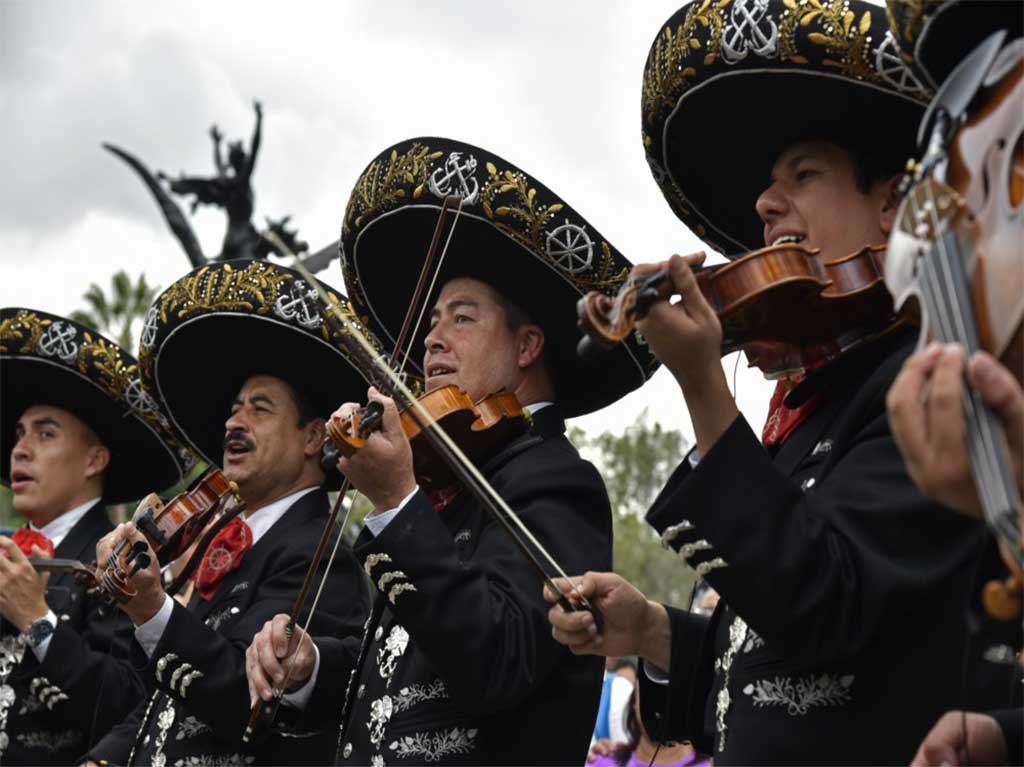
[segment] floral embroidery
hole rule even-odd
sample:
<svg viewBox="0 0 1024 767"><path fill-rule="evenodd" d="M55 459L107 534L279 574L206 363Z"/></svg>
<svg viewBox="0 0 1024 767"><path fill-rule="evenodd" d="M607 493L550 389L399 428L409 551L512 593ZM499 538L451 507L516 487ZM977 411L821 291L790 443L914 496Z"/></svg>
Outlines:
<svg viewBox="0 0 1024 767"><path fill-rule="evenodd" d="M385 767L385 763L381 755L378 754L371 757L371 767Z"/></svg>
<svg viewBox="0 0 1024 767"><path fill-rule="evenodd" d="M181 720L179 723L176 735L176 740L180 741L192 738L205 733L212 731L210 726L200 720L196 717L190 715Z"/></svg>
<svg viewBox="0 0 1024 767"><path fill-rule="evenodd" d="M64 731L34 731L18 734L15 739L26 748L42 750L52 753L69 748L78 744L81 739L81 732L65 729Z"/></svg>
<svg viewBox="0 0 1024 767"><path fill-rule="evenodd" d="M0 758L10 742L6 730L8 711L15 701L16 695L14 689L5 683L12 671L21 661L24 655L26 645L24 635L0 637Z"/></svg>
<svg viewBox="0 0 1024 767"><path fill-rule="evenodd" d="M718 743L717 752L722 752L725 748L727 727L725 718L732 701L728 688L729 682L729 673L734 658L742 646L747 637L748 627L744 620L737 615L729 627L729 645L722 657L715 662L716 671L720 671L723 676L722 687L718 694L716 701L716 731L718 735Z"/></svg>
<svg viewBox="0 0 1024 767"><path fill-rule="evenodd" d="M385 695L381 698L373 701L370 708L370 720L366 723L370 733L370 742L376 747L378 747L384 736L387 725L394 711L392 700L389 695Z"/></svg>
<svg viewBox="0 0 1024 767"><path fill-rule="evenodd" d="M166 756L163 752L164 745L166 741L168 733L175 719L176 714L173 699L168 699L165 707L158 716L157 721L159 731L155 743L155 751L152 758L152 767L166 767Z"/></svg>
<svg viewBox="0 0 1024 767"><path fill-rule="evenodd" d="M433 682L428 684L414 684L401 688L393 700L395 713L405 711L421 703L432 700L449 698L442 679L437 679Z"/></svg>
<svg viewBox="0 0 1024 767"><path fill-rule="evenodd" d="M423 732L401 738L391 743L389 747L399 757L419 756L428 762L434 762L448 755L469 753L474 746L478 730L456 727L450 729L432 733L428 732Z"/></svg>
<svg viewBox="0 0 1024 767"><path fill-rule="evenodd" d="M216 756L201 755L197 756L193 755L185 758L179 759L174 763L174 767L242 767L253 764L256 761L254 755L246 755L236 753Z"/></svg>
<svg viewBox="0 0 1024 767"><path fill-rule="evenodd" d="M853 674L841 676L828 674L795 678L789 677L776 677L772 679L759 680L744 687L744 693L752 696L755 706L783 705L787 707L787 713L791 716L802 716L807 714L810 708L817 706L838 706L849 702L851 698L850 689L855 678Z"/></svg>
<svg viewBox="0 0 1024 767"><path fill-rule="evenodd" d="M409 636L406 630L401 626L396 624L389 633L383 647L379 648L377 657L380 676L385 679L390 679L394 672L398 661L405 651L409 640Z"/></svg>

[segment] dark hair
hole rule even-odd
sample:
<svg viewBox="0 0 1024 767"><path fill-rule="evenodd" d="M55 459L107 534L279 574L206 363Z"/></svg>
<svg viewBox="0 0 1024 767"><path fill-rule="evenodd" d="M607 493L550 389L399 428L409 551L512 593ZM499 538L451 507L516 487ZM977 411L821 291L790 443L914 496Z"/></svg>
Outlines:
<svg viewBox="0 0 1024 767"><path fill-rule="evenodd" d="M512 332L514 332L524 325L531 324L535 324L526 312L497 289L492 288L496 302L505 313L507 327Z"/></svg>
<svg viewBox="0 0 1024 767"><path fill-rule="evenodd" d="M298 416L297 428L301 429L305 427L309 422L322 416L314 407L311 400L303 393L288 381L281 379L284 386L288 392L298 412Z"/></svg>
<svg viewBox="0 0 1024 767"><path fill-rule="evenodd" d="M848 153L853 165L857 189L863 194L868 194L878 182L885 180L902 172L899 161L891 157L886 157L869 148L845 144L837 144Z"/></svg>
<svg viewBox="0 0 1024 767"><path fill-rule="evenodd" d="M636 701L639 684L635 684L631 693L625 711L625 719L624 726L628 736L628 741L615 749L611 755L620 767L625 767L642 737L642 732L639 719L636 713Z"/></svg>

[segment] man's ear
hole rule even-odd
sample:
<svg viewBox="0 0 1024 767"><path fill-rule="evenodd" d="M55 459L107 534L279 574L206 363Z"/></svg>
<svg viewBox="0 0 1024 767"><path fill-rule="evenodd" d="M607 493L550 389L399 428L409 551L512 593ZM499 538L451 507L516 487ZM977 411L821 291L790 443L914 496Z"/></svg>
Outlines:
<svg viewBox="0 0 1024 767"><path fill-rule="evenodd" d="M109 449L101 444L97 444L90 447L87 454L88 458L85 470L85 478L90 479L103 473L107 468L109 464L111 455Z"/></svg>
<svg viewBox="0 0 1024 767"><path fill-rule="evenodd" d="M310 421L305 427L306 435L306 442L304 446L304 453L307 457L318 455L323 445L326 438L326 431L325 420L321 418L317 418Z"/></svg>
<svg viewBox="0 0 1024 767"><path fill-rule="evenodd" d="M517 332L517 364L521 369L529 367L541 357L545 344L544 332L539 326L529 324L521 326Z"/></svg>
<svg viewBox="0 0 1024 767"><path fill-rule="evenodd" d="M901 200L899 189L903 174L897 174L886 181L882 182L884 196L882 200L882 206L879 212L879 225L884 235L889 235L892 231Z"/></svg>

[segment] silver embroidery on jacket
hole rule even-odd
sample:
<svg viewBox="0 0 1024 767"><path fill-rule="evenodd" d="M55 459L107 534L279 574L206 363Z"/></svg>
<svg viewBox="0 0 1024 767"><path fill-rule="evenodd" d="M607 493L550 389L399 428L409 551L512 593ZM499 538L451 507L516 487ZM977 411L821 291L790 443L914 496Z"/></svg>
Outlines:
<svg viewBox="0 0 1024 767"><path fill-rule="evenodd" d="M722 687L716 698L716 730L718 737L718 746L716 751L720 753L725 750L727 728L725 717L732 702L729 690L729 673L734 658L744 643L748 629L747 624L737 614L729 628L729 645L721 658L716 661L715 668L723 674Z"/></svg>
<svg viewBox="0 0 1024 767"><path fill-rule="evenodd" d="M378 589L382 592L386 591L388 584L397 579L407 579L406 573L400 570L395 570L393 571L389 571L383 574L378 581Z"/></svg>
<svg viewBox="0 0 1024 767"><path fill-rule="evenodd" d="M14 669L21 661L25 653L26 643L23 635L17 635L0 638L0 756L1 758L9 743L9 737L6 732L6 728L9 710L16 700L16 694L12 686L6 683L9 676Z"/></svg>
<svg viewBox="0 0 1024 767"><path fill-rule="evenodd" d="M155 749L151 763L153 767L166 767L166 756L163 752L164 745L167 739L168 733L175 719L176 714L173 699L168 698L166 705L157 718L158 732L154 745Z"/></svg>
<svg viewBox="0 0 1024 767"><path fill-rule="evenodd" d="M667 527L661 536L661 544L666 549L670 548L672 541L682 533L693 529L694 525L689 521L684 519L680 523Z"/></svg>
<svg viewBox="0 0 1024 767"><path fill-rule="evenodd" d="M222 755L194 755L175 760L174 767L243 767L255 763L255 756L235 753Z"/></svg>
<svg viewBox="0 0 1024 767"><path fill-rule="evenodd" d="M436 761L445 756L456 754L468 754L474 747L478 730L458 727L448 729L435 732L422 732L403 737L391 743L389 747L399 757L419 756L430 762Z"/></svg>
<svg viewBox="0 0 1024 767"><path fill-rule="evenodd" d="M728 563L721 557L717 557L709 561L700 563L694 568L697 575L702 578L713 570L721 568L727 567Z"/></svg>
<svg viewBox="0 0 1024 767"><path fill-rule="evenodd" d="M392 699L386 694L379 699L372 701L370 708L370 720L366 723L370 733L369 738L371 743L375 748L378 747L384 736L389 721L394 711Z"/></svg>
<svg viewBox="0 0 1024 767"><path fill-rule="evenodd" d="M392 587L388 593L387 596L392 605L396 604L397 597L407 591L417 591L416 587L412 584L408 582L402 582Z"/></svg>
<svg viewBox="0 0 1024 767"><path fill-rule="evenodd" d="M381 563L390 562L392 561L390 556L385 553L373 553L368 555L364 563L364 570L369 578L373 578L372 569Z"/></svg>
<svg viewBox="0 0 1024 767"><path fill-rule="evenodd" d="M385 679L390 679L394 672L399 659L404 653L408 644L409 636L407 632L401 625L395 624L391 629L382 647L378 649L377 659L380 676Z"/></svg>
<svg viewBox="0 0 1024 767"><path fill-rule="evenodd" d="M66 730L62 731L33 731L17 734L16 739L23 747L38 750L42 750L53 753L76 746L82 739L82 733L74 730Z"/></svg>
<svg viewBox="0 0 1024 767"><path fill-rule="evenodd" d="M448 699L448 694L442 679L437 679L428 684L413 684L400 689L397 695L393 697L394 711L399 712L405 711L421 703L437 699Z"/></svg>
<svg viewBox="0 0 1024 767"><path fill-rule="evenodd" d="M839 706L849 702L851 698L850 690L855 678L853 674L845 675L822 674L796 678L785 676L780 676L773 679L763 679L747 685L743 690L746 694L752 696L754 705L759 707L775 705L784 705L789 716L804 716L814 706Z"/></svg>
<svg viewBox="0 0 1024 767"><path fill-rule="evenodd" d="M211 727L194 716L190 715L180 720L177 730L175 739L179 741L193 738L201 734L204 734L212 731Z"/></svg>

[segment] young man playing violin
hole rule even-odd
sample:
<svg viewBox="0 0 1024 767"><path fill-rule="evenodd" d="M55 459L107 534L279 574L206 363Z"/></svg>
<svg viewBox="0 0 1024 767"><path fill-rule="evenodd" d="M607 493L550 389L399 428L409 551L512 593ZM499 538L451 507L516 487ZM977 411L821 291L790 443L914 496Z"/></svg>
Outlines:
<svg viewBox="0 0 1024 767"><path fill-rule="evenodd" d="M320 304L293 272L264 262L236 261L213 265L181 278L156 300L150 334L144 335L140 362L149 391L158 393L170 419L198 453L221 464L226 477L235 483L245 509L212 538L193 577L195 588L186 606L165 594L156 557L129 580L137 594L121 606L134 626L133 660L147 686L148 699L87 754L90 761L120 764L318 764L331 759L333 733L266 728L250 743L242 742L249 716L244 647L268 618L293 606L329 516L328 490L340 486L340 477L320 466L328 396L364 390L365 381L327 332ZM320 631L357 634L369 610L365 584L349 548L341 546L328 573L324 559L316 583L326 580L313 623ZM146 541L130 522L102 539L96 557L103 563L119 540ZM180 311L190 295L205 289L222 298L199 310ZM307 301L302 312L273 312L278 301ZM195 370L203 370L203 391L196 394Z"/></svg>
<svg viewBox="0 0 1024 767"><path fill-rule="evenodd" d="M358 452L338 465L374 506L354 549L378 591L362 644L304 635L290 656L282 615L267 624L249 649L249 676L254 693L265 699L288 677L289 698L311 717L343 717L337 764L579 764L584 759L597 711L602 677L598 659L576 658L551 639L539 587L543 577L470 491L455 484L428 495L419 485L412 452L393 400L371 389L369 397L384 404L383 424ZM512 392L531 414L532 430L495 454L475 459L479 469L539 543L531 546L546 569L611 564L611 518L607 495L597 471L567 442L563 417L593 410L643 382L650 359L633 345L614 354L604 380L587 389L590 373L571 355L552 352L575 344L574 307L593 271L562 277L545 250L507 236L467 195L437 279L441 291L429 299L429 329L413 334L420 349L426 391L456 385L474 402L500 391ZM559 204L558 223L582 228L582 219L531 178L486 151L442 138L407 141L383 152L366 172L384 174L402 189L397 207L374 207L354 192L343 237L354 305L379 320L386 338L396 338L421 266L414 258L437 222L440 194L413 196L416 186L449 163L459 163L494 215L514 198L487 179L515 177L539 208ZM393 173L412 157L426 157L416 174ZM624 274L627 262L605 245L616 274ZM356 407L346 402L336 415L344 417ZM600 236L588 226L596 251Z"/></svg>
<svg viewBox="0 0 1024 767"><path fill-rule="evenodd" d="M0 411L3 482L12 488L14 510L29 521L10 538L0 536L0 764L36 765L72 763L143 698L143 683L127 659L132 627L117 611L102 607L70 571L39 573L28 558L91 561L97 541L112 529L104 503L129 501L178 482L191 455L177 446L150 411L133 408L123 390L105 374L109 370L123 370L122 385L137 379L136 361L115 344L68 319L26 309L0 308L0 373L4 386Z"/></svg>
<svg viewBox="0 0 1024 767"><path fill-rule="evenodd" d="M704 259L702 253L649 268L668 268L678 303L657 303L637 327L679 383L696 435L696 447L675 472L646 517L664 541L722 596L710 618L655 604L614 573L590 573L572 579L605 616L601 632L589 614L550 610L554 636L575 652L644 657L641 700L651 735L662 740L691 740L719 764L907 764L931 723L960 698L995 704L1010 688L1010 673L980 658L984 646L970 643L964 615L985 530L971 520L943 514L914 487L885 420L884 396L915 340L911 329L877 332L892 320L884 315L868 333L852 326L801 380L780 384L760 440L736 408L720 363L722 327L691 271ZM865 73L878 58L867 52L886 41L884 9L851 0L830 10L769 0L760 19L763 40L743 36L744 20L708 4L687 6L668 22L649 58L645 94L649 161L677 213L722 249L791 242L820 250L820 259L831 260L886 240L896 214L899 153L911 156L913 131L922 112L914 71ZM774 119L753 129L740 116L772 114ZM836 12L850 34L830 38ZM723 154L694 152L714 138ZM687 24L698 14L723 17ZM780 103L803 105L779 115Z"/></svg>

